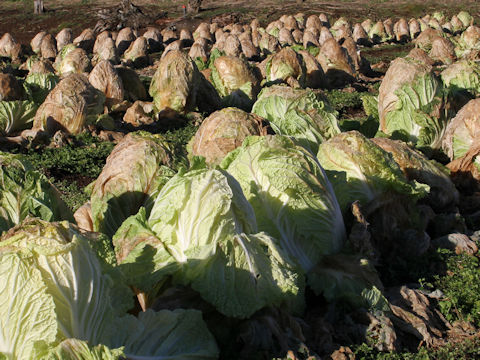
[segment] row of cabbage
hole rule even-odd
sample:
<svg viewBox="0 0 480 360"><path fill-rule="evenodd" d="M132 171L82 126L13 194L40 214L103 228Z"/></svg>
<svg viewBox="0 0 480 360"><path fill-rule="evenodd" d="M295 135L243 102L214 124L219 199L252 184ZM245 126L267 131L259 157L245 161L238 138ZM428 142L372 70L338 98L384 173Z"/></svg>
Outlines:
<svg viewBox="0 0 480 360"><path fill-rule="evenodd" d="M72 30L67 27L54 36L42 30L30 42L31 50L45 58L54 59L65 45L72 44L83 49L89 53L93 52L98 59L109 60L117 64L120 60L119 56L123 56L123 60L135 62L138 58L137 65L145 64L147 52L151 53L170 48L179 48L192 45L191 53L193 57L204 56L206 43L220 49L237 56L241 53L249 59L255 58L278 50L280 46L303 45L304 49L310 46L321 46L328 39L334 37L338 42L351 36L358 45L368 45L393 41L409 41L417 37L422 31L431 28L450 34L459 34L473 23L473 17L465 10L449 19L441 12L436 12L418 19L413 18L409 20L402 18L395 22L391 19L375 22L370 19L352 25L343 17L336 20L332 26L325 14L305 16L302 12L295 15L284 15L279 19L268 24L264 29L256 18L248 25L230 24L222 28L216 23L201 23L193 33L183 28L178 34L174 26L161 30L151 27L140 37L137 31L130 28L124 28L117 32L104 31L98 36L90 29L85 30L74 39ZM10 34L5 34L0 41L0 55L17 59L26 51Z"/></svg>
<svg viewBox="0 0 480 360"><path fill-rule="evenodd" d="M295 46L287 46L269 55L262 62L249 62L242 55L236 56L216 48L207 56L188 57L181 50L165 49L149 88L153 103L143 102L150 99L144 85L136 73L127 66L113 66L112 59L95 61L83 48L70 45L63 47L53 65L50 60L32 56L20 67L29 74L22 80L10 74L1 74L2 80L0 121L2 133L8 135L33 126L36 129L45 129L48 118L73 133L83 130L85 117L90 124L100 119L104 126L113 128L113 120L107 116L97 117L102 113L118 117L124 114L124 121L138 126L152 121L152 114L157 114L163 110L184 113L196 109L209 113L224 106L234 106L250 111L262 86L283 82L295 87L323 88L343 86L358 79L364 79L363 75L371 72L368 62L362 57L354 40L349 36L341 44L334 39L327 39L321 47L310 46L306 50ZM471 25L462 33L454 36L429 28L422 32L415 41L417 47L409 55L427 64L450 64L460 58L476 60L480 46L480 28ZM78 102L86 101L88 105L82 111L73 111L63 120L64 112L59 109L59 102L64 96L68 96L73 107L79 106ZM68 74L89 72L88 81L98 92L78 77L67 80ZM112 40L110 33L101 33L96 41ZM62 77L66 78L56 91L52 91ZM72 117L81 118L80 125L76 125ZM172 85L171 78L178 80ZM99 49L107 48L97 44Z"/></svg>

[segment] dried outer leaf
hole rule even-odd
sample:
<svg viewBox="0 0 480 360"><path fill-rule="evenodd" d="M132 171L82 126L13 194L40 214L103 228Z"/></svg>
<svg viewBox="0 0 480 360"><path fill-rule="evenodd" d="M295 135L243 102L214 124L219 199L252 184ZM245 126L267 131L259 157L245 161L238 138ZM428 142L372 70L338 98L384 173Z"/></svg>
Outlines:
<svg viewBox="0 0 480 360"><path fill-rule="evenodd" d="M303 28L305 24L305 16L303 13L299 13L295 15L294 16L290 15L285 18L284 23L285 28L292 30Z"/></svg>
<svg viewBox="0 0 480 360"><path fill-rule="evenodd" d="M353 38L358 45L360 45L367 46L371 44L371 42L369 38L367 33L360 23L358 23L354 25L353 34L352 33Z"/></svg>
<svg viewBox="0 0 480 360"><path fill-rule="evenodd" d="M359 54L359 52L356 44L352 37L346 37L342 45L342 46L347 52L349 59L353 64L355 71L359 71L362 64L362 60Z"/></svg>
<svg viewBox="0 0 480 360"><path fill-rule="evenodd" d="M196 102L197 93L200 81L200 74L194 62L185 54L181 51L177 50L172 50L166 54L165 58L162 58L154 75L149 89L149 93L153 98L156 112L170 109L179 112L187 112L194 109Z"/></svg>
<svg viewBox="0 0 480 360"><path fill-rule="evenodd" d="M419 35L415 40L414 42L416 47L418 47L426 51L430 51L432 47L433 42L436 38L441 37L441 32L438 30L430 28L427 29L422 31Z"/></svg>
<svg viewBox="0 0 480 360"><path fill-rule="evenodd" d="M55 62L54 66L60 75L64 76L70 73L83 73L87 72L91 69L91 65L90 60L85 50L81 48L76 48L72 45L68 45L63 48L63 51L59 53ZM61 53L65 53L64 55Z"/></svg>
<svg viewBox="0 0 480 360"><path fill-rule="evenodd" d="M340 348L334 351L330 356L331 360L355 360L355 355L351 349L347 346L347 347L344 346L340 346Z"/></svg>
<svg viewBox="0 0 480 360"><path fill-rule="evenodd" d="M248 39L241 39L240 42L241 42L242 52L245 57L246 58L250 60L258 59L260 54L259 49L254 44L252 40Z"/></svg>
<svg viewBox="0 0 480 360"><path fill-rule="evenodd" d="M318 36L317 36L312 32L308 30L306 30L303 35L302 43L304 48L307 48L311 46L319 47L320 45L319 41L318 40Z"/></svg>
<svg viewBox="0 0 480 360"><path fill-rule="evenodd" d="M470 159L465 159L465 161L458 161L453 166L456 172L466 170L466 166L468 166L468 162L473 160L476 155L476 150L469 151L473 147L478 149L477 141L476 140L480 134L480 99L475 99L468 102L457 114L453 120L451 120L447 126L444 137L442 147L452 161L463 158L469 153Z"/></svg>
<svg viewBox="0 0 480 360"><path fill-rule="evenodd" d="M301 29L302 29L305 27L306 23L306 15L302 12L300 12L296 14L295 13L294 17L297 22L297 26ZM326 14L321 14L324 15Z"/></svg>
<svg viewBox="0 0 480 360"><path fill-rule="evenodd" d="M409 27L409 30L411 39L415 39L421 32L421 26L418 20L416 19L410 19L408 23Z"/></svg>
<svg viewBox="0 0 480 360"><path fill-rule="evenodd" d="M38 54L40 52L40 48L43 37L47 35L47 32L43 31L41 31L34 36L30 43L30 45L33 51Z"/></svg>
<svg viewBox="0 0 480 360"><path fill-rule="evenodd" d="M460 20L457 15L453 15L450 21L452 27L451 32L455 34L457 34L462 31L464 30L464 24Z"/></svg>
<svg viewBox="0 0 480 360"><path fill-rule="evenodd" d="M459 194L449 176L449 171L441 164L429 159L421 153L411 148L405 143L401 141L384 138L373 138L372 141L391 154L393 158L409 181L415 180L419 182L430 186L430 192L427 196L432 207L437 209L441 209L447 206L456 205L459 200Z"/></svg>
<svg viewBox="0 0 480 360"><path fill-rule="evenodd" d="M478 49L480 40L480 28L476 26L472 25L467 28L462 34L460 38L460 42L462 46L468 49L474 48Z"/></svg>
<svg viewBox="0 0 480 360"><path fill-rule="evenodd" d="M408 53L407 57L411 58L424 63L425 64L429 66L433 66L435 62L431 59L425 51L419 48L414 48Z"/></svg>
<svg viewBox="0 0 480 360"><path fill-rule="evenodd" d="M271 54L277 52L280 46L280 44L277 39L277 38L265 32L266 33L263 33L258 45L258 46L265 56L266 55Z"/></svg>
<svg viewBox="0 0 480 360"><path fill-rule="evenodd" d="M260 84L247 62L237 57L229 56L221 56L216 59L211 67L212 71L211 75L214 86L222 97L225 104L231 106L235 106L248 111L255 101L260 90Z"/></svg>
<svg viewBox="0 0 480 360"><path fill-rule="evenodd" d="M390 302L390 306L394 315L392 319L395 325L399 327L402 331L409 333L424 341L429 346L441 345L443 341L442 339L451 326L448 322L434 306L430 301L428 297L417 290L402 286L403 287L388 289L387 296Z"/></svg>
<svg viewBox="0 0 480 360"><path fill-rule="evenodd" d="M242 53L241 43L237 36L233 35L229 35L225 40L225 44L223 50L224 50L226 55L229 56L239 57Z"/></svg>
<svg viewBox="0 0 480 360"><path fill-rule="evenodd" d="M254 114L248 113L236 108L230 107L213 113L203 121L197 132L192 140L192 155L197 156L204 156L208 164L217 164L221 162L227 153L240 146L245 138L250 135L256 135L263 136L267 134L267 128L264 123L263 118Z"/></svg>
<svg viewBox="0 0 480 360"><path fill-rule="evenodd" d="M154 122L152 115L153 111L153 104L137 100L133 105L128 108L123 118L123 121L130 124L134 126L148 125Z"/></svg>
<svg viewBox="0 0 480 360"><path fill-rule="evenodd" d="M50 60L44 59L36 59L30 63L29 68L29 75L37 73L44 74L48 74L52 73L52 75L55 71L55 70Z"/></svg>
<svg viewBox="0 0 480 360"><path fill-rule="evenodd" d="M291 46L295 44L296 42L294 38L293 37L292 32L291 30L286 28L282 28L279 33L278 40L282 46Z"/></svg>
<svg viewBox="0 0 480 360"><path fill-rule="evenodd" d="M57 55L57 46L55 38L50 34L46 34L42 39L41 45L40 46L40 50L42 58L49 59L55 59Z"/></svg>
<svg viewBox="0 0 480 360"><path fill-rule="evenodd" d="M306 71L306 87L316 89L320 88L325 87L326 81L325 74L320 64L314 56L304 49L298 52L302 57L305 65Z"/></svg>
<svg viewBox="0 0 480 360"><path fill-rule="evenodd" d="M361 254L365 256L370 260L377 261L379 256L378 252L373 245L371 239L371 235L368 229L369 224L366 220L361 210L360 202L357 200L352 203L351 210L354 217L353 224L349 233L348 238L350 244L356 253Z"/></svg>
<svg viewBox="0 0 480 360"><path fill-rule="evenodd" d="M4 57L8 57L14 60L18 59L19 56L21 52L21 44L18 43L13 37L10 33L6 33L1 37L0 42L0 56Z"/></svg>
<svg viewBox="0 0 480 360"><path fill-rule="evenodd" d="M0 101L7 101L22 100L23 93L20 84L17 80L13 75L9 74L0 73Z"/></svg>
<svg viewBox="0 0 480 360"><path fill-rule="evenodd" d="M368 34L373 26L373 21L370 19L365 19L361 24L367 34Z"/></svg>
<svg viewBox="0 0 480 360"><path fill-rule="evenodd" d="M294 39L295 43L300 44L302 43L303 39L303 32L300 30L294 30L292 33L292 35Z"/></svg>
<svg viewBox="0 0 480 360"><path fill-rule="evenodd" d="M184 45L182 41L180 40L175 40L167 45L164 50L161 57L161 59L162 61L165 57L170 51L179 50L181 51L184 47Z"/></svg>
<svg viewBox="0 0 480 360"><path fill-rule="evenodd" d="M285 48L272 56L267 64L266 73L266 80L274 82L283 81L287 82L291 78L297 80L302 88L305 81L305 68L301 58L292 48Z"/></svg>
<svg viewBox="0 0 480 360"><path fill-rule="evenodd" d="M324 46L323 45L327 40L332 39L334 38L331 32L327 27L323 26L320 30L318 37L320 46ZM294 35L295 37L295 34Z"/></svg>
<svg viewBox="0 0 480 360"><path fill-rule="evenodd" d="M202 45L198 43L194 43L190 49L188 54L191 59L195 60L199 59L200 60L205 64L207 63L208 59L207 53L205 49ZM198 67L198 62L197 65Z"/></svg>
<svg viewBox="0 0 480 360"><path fill-rule="evenodd" d="M70 74L58 83L57 85L49 94L42 105L38 109L34 119L33 129L45 131L52 135L58 130L62 130L72 134L77 134L83 131L86 125L95 119L97 115L103 111L104 95L90 84L86 76L79 74Z"/></svg>
<svg viewBox="0 0 480 360"><path fill-rule="evenodd" d="M136 38L136 37L133 31L130 27L125 27L120 30L116 39L116 46L118 50L118 53L121 55L127 50L130 45Z"/></svg>
<svg viewBox="0 0 480 360"><path fill-rule="evenodd" d="M334 37L337 41L341 41L346 38L351 37L352 37L352 31L350 25L343 25L336 29L334 33ZM331 31L333 31L332 28Z"/></svg>
<svg viewBox="0 0 480 360"><path fill-rule="evenodd" d="M148 47L147 39L141 36L134 41L130 44L128 49L124 52L123 57L128 62L132 62L136 68L141 68L146 66L149 64Z"/></svg>
<svg viewBox="0 0 480 360"><path fill-rule="evenodd" d="M432 336L429 334L427 326L423 320L410 312L399 307L391 304L391 308L394 316L393 319L393 323L402 331L413 335L427 344L427 346L432 346L434 342Z"/></svg>
<svg viewBox="0 0 480 360"><path fill-rule="evenodd" d="M107 30L105 30L98 34L95 41L93 49L93 52L94 54L99 52L104 45L105 40L108 38L112 38L112 34Z"/></svg>
<svg viewBox="0 0 480 360"><path fill-rule="evenodd" d="M349 58L347 50L341 47L335 39L331 38L326 40L323 44L317 57L317 59L321 65L331 86L335 86L353 81L355 74L354 66Z"/></svg>
<svg viewBox="0 0 480 360"><path fill-rule="evenodd" d="M389 40L393 39L394 35L393 26L394 26L393 21L391 18L389 18L385 20L384 19L383 24L385 28L385 32L386 32L388 36L388 40Z"/></svg>
<svg viewBox="0 0 480 360"><path fill-rule="evenodd" d="M71 28L64 28L59 32L55 38L56 39L57 49L59 51L61 51L64 46L69 44L73 42L73 32Z"/></svg>
<svg viewBox="0 0 480 360"><path fill-rule="evenodd" d="M453 43L449 40L441 36L435 38L432 42L432 47L429 54L430 58L431 58L444 64L452 64L456 60L455 49Z"/></svg>
<svg viewBox="0 0 480 360"><path fill-rule="evenodd" d="M101 173L95 182L91 196L91 210L94 230L102 232L112 236L125 219L131 215L136 214L142 205L149 209L152 201L163 185L174 173L169 167L172 163L172 155L164 139L160 136L142 132L128 134L117 144L109 156Z"/></svg>
<svg viewBox="0 0 480 360"><path fill-rule="evenodd" d="M453 233L451 234L445 235L435 239L432 241L433 245L437 246L437 247L449 249L456 252L458 254L462 253L466 253L472 255L478 254L478 247L475 242L470 239L466 234L458 233Z"/></svg>
<svg viewBox="0 0 480 360"><path fill-rule="evenodd" d="M92 29L88 28L84 30L83 30L81 34L76 38L73 40L73 44L79 48L83 49L88 54L92 53L93 48L95 41L95 35Z"/></svg>
<svg viewBox="0 0 480 360"><path fill-rule="evenodd" d="M76 222L76 223L80 229L88 231L94 231L93 224L93 222L91 214L91 204L89 200L88 202L81 206L73 215Z"/></svg>
<svg viewBox="0 0 480 360"><path fill-rule="evenodd" d="M123 83L121 78L118 74L116 70L109 61L103 60L96 65L89 75L88 79L92 86L98 90L104 93L106 98L106 105L109 107L122 102L124 99L124 92Z"/></svg>
<svg viewBox="0 0 480 360"><path fill-rule="evenodd" d="M283 27L283 23L281 21L277 20L270 22L265 29L266 33L267 33L275 37L277 37L280 29Z"/></svg>
<svg viewBox="0 0 480 360"><path fill-rule="evenodd" d="M322 22L318 16L316 15L311 15L307 18L305 26L307 29L310 28L315 28L319 29L323 26Z"/></svg>
<svg viewBox="0 0 480 360"><path fill-rule="evenodd" d="M395 351L396 349L397 336L392 320L388 316L383 313L379 313L373 314L369 312L366 314L370 322L367 329L367 333L369 334L369 339L374 340L374 346L380 351Z"/></svg>
<svg viewBox="0 0 480 360"><path fill-rule="evenodd" d="M132 69L125 67L116 67L117 72L121 79L124 87L125 95L126 99L131 101L142 100L148 100L147 92L144 85L140 79L137 73Z"/></svg>
<svg viewBox="0 0 480 360"><path fill-rule="evenodd" d="M91 62L95 64L102 60L109 60L112 64L116 64L120 63L117 49L115 45L115 41L111 37L105 36L100 38L99 35L95 44L98 45L96 49L94 47L94 56Z"/></svg>
<svg viewBox="0 0 480 360"><path fill-rule="evenodd" d="M158 52L162 50L163 48L162 40L162 36L160 31L158 28L154 27L148 27L146 32L143 35L147 40L149 51L151 53ZM181 38L182 40L182 35Z"/></svg>
<svg viewBox="0 0 480 360"><path fill-rule="evenodd" d="M476 143L470 147L463 157L456 159L446 165L450 169L453 182L458 186L462 188L470 188L477 189L479 188L480 174L479 166L476 164L478 156L480 155L480 143Z"/></svg>
<svg viewBox="0 0 480 360"><path fill-rule="evenodd" d="M410 32L409 28L408 23L405 18L401 18L395 23L394 28L395 37L398 42L405 42L409 40L410 38Z"/></svg>

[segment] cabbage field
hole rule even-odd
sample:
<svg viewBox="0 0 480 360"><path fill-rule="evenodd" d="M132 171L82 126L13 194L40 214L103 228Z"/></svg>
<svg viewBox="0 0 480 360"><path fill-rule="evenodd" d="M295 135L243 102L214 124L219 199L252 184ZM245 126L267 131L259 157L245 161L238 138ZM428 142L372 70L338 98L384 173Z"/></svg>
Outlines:
<svg viewBox="0 0 480 360"><path fill-rule="evenodd" d="M319 12L279 14L274 21L205 20L196 22L194 28L171 26L88 28L79 33L69 28L39 32L25 44L6 31L0 37L0 359L145 360L275 359L296 360L333 359L480 359L480 140L480 47L480 19L464 10L451 15L439 10L416 17L367 18L360 21Z"/></svg>

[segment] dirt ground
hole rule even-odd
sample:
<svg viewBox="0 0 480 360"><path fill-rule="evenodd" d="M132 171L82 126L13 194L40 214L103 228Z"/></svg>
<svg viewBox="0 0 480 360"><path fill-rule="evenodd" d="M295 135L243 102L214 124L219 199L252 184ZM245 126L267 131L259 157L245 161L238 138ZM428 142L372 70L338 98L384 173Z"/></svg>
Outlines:
<svg viewBox="0 0 480 360"><path fill-rule="evenodd" d="M182 19L182 6L187 0L133 0L133 3L152 16L152 23L161 28L180 21L180 26L187 26L191 27L202 21L229 14L231 19L237 19L241 22L249 22L256 17L263 23L278 19L282 14L303 12L308 15L314 13L326 13L333 21L340 16L346 17L351 21L362 21L367 18L375 20L380 19L406 17L418 17L437 10L442 10L449 16L461 10L467 10L478 19L480 15L480 1L470 0L353 0L306 0L299 4L294 0L285 1L277 0L208 0L203 2L201 12L193 18ZM45 30L55 34L62 29L68 27L72 28L76 36L84 29L88 27L94 27L98 19L97 14L100 9L115 8L118 4L119 0L45 0L46 13L42 15L33 15L33 0L0 0L0 36L6 32L10 32L19 42L28 43L38 31ZM167 11L167 16L162 15Z"/></svg>

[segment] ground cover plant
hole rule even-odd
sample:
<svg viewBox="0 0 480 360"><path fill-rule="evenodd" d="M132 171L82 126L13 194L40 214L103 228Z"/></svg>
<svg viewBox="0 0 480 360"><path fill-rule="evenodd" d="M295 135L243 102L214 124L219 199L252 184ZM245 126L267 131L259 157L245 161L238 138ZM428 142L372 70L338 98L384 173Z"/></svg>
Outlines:
<svg viewBox="0 0 480 360"><path fill-rule="evenodd" d="M123 3L122 11L130 13L128 19L112 8L102 9L83 29L57 25L26 37L0 32L0 281L4 294L0 303L0 359L473 359L480 356L480 273L478 247L480 239L478 76L480 37L476 4L464 12L454 6L421 12L414 4L401 3L397 15L387 5L371 17L369 5L357 3L358 13L342 12L344 2L319 8L288 3L282 12L266 12L246 3L237 3L239 11L225 13L208 2L198 16L172 19L163 14L152 20L153 9L179 10L172 4ZM51 18L48 12L34 22Z"/></svg>

